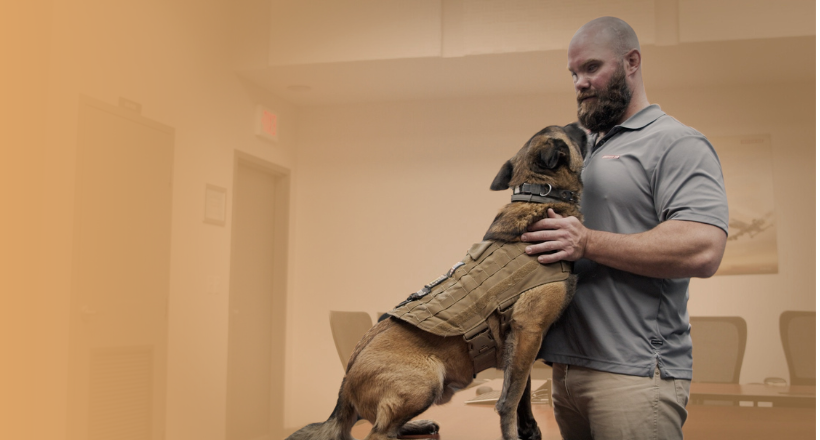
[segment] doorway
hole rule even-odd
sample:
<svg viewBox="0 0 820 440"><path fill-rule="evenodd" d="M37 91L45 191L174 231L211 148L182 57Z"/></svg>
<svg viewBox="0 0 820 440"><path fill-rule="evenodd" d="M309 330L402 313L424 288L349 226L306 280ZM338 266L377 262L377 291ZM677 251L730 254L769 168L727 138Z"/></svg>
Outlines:
<svg viewBox="0 0 820 440"><path fill-rule="evenodd" d="M166 350L167 344L167 301L169 291L174 130L130 111L89 98L80 99L79 114L71 300L69 369L69 438L85 440L161 440L164 436Z"/></svg>
<svg viewBox="0 0 820 440"><path fill-rule="evenodd" d="M226 418L226 440L278 440L283 433L284 409L283 403L284 383L285 310L289 176L285 169L238 152L235 157L232 220L232 234L229 303L228 368Z"/></svg>

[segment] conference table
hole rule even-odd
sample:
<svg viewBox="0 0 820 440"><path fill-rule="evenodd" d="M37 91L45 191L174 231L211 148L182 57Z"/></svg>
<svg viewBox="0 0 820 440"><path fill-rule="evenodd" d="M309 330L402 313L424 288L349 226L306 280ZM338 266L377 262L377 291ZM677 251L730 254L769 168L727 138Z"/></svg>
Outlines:
<svg viewBox="0 0 820 440"><path fill-rule="evenodd" d="M815 408L815 386L775 386L760 384L734 384L712 383L692 383L690 391L690 403L717 402L723 402L745 406L776 407L794 407Z"/></svg>
<svg viewBox="0 0 820 440"><path fill-rule="evenodd" d="M690 403L687 407L688 418L683 427L684 438L698 440L715 440L738 439L746 440L815 439L814 387L775 387L763 385L741 385L693 383L690 392ZM492 403L464 403L476 396L476 386L457 392L450 403L432 407L417 418L436 420L440 425L440 440L492 440L501 439L499 419ZM544 440L561 439L560 433L554 418L552 407L548 404L532 404L533 412ZM353 437L360 439L365 438L371 427L368 422L361 422L353 428ZM502 383L501 379L495 379L482 385L500 391ZM540 387L545 381L532 380L533 389ZM716 404L698 404L694 401L717 402Z"/></svg>

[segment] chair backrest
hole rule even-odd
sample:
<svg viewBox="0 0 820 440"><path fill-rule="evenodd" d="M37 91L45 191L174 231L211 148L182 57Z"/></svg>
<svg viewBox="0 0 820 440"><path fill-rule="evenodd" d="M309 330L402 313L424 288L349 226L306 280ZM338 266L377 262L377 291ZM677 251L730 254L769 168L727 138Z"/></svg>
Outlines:
<svg viewBox="0 0 820 440"><path fill-rule="evenodd" d="M693 346L693 382L728 383L739 383L740 373L746 346L747 328L745 320L740 317L691 317L690 321Z"/></svg>
<svg viewBox="0 0 820 440"><path fill-rule="evenodd" d="M357 344L362 337L372 326L372 322L370 314L363 312L330 311L330 324L333 337L337 352L342 363L343 368L346 369L348 361Z"/></svg>
<svg viewBox="0 0 820 440"><path fill-rule="evenodd" d="M780 335L789 370L790 384L795 385L810 385L815 386L816 378L816 335L815 331L816 325L816 311L784 311L780 317Z"/></svg>

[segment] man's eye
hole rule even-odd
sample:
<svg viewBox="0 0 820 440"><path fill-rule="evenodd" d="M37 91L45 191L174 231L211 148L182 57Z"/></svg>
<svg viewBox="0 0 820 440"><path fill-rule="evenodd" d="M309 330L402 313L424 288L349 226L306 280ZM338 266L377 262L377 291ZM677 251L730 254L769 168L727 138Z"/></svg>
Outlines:
<svg viewBox="0 0 820 440"><path fill-rule="evenodd" d="M588 72L593 72L597 70L598 66L599 65L592 64L594 65L589 65L587 69Z"/></svg>

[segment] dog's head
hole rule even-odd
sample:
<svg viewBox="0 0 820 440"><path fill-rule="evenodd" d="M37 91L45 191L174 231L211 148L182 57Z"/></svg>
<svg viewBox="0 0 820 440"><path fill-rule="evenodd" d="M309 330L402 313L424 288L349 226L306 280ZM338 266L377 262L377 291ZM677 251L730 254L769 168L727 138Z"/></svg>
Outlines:
<svg viewBox="0 0 820 440"><path fill-rule="evenodd" d="M549 126L540 131L530 138L514 157L505 163L491 184L491 190L500 191L526 183L533 184L547 184L573 191L581 190L580 173L582 168L588 140L586 132L575 123L563 127L559 126Z"/></svg>

